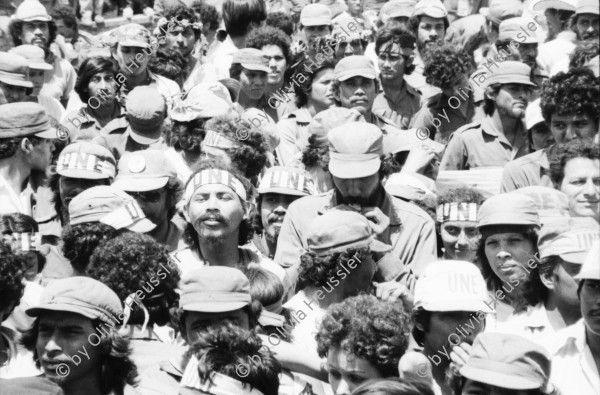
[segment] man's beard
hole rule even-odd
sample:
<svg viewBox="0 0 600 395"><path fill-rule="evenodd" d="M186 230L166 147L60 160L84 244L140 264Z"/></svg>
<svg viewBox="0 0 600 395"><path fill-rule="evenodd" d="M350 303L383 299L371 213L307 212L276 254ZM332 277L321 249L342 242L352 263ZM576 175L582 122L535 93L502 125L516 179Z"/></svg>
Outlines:
<svg viewBox="0 0 600 395"><path fill-rule="evenodd" d="M429 52L437 46L439 46L442 44L442 40L429 40L422 43L417 42L417 47L422 58L425 53Z"/></svg>
<svg viewBox="0 0 600 395"><path fill-rule="evenodd" d="M341 200L340 204L355 205L362 207L370 207L377 206L380 194L380 190L381 186L380 186L374 190L372 194L366 197L362 196L344 196L340 194L340 200Z"/></svg>

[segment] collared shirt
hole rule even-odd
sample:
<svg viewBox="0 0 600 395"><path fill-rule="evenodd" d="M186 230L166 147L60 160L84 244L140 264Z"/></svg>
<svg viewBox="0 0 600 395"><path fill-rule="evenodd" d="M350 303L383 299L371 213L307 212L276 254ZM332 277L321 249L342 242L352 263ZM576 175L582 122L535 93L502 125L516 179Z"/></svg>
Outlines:
<svg viewBox="0 0 600 395"><path fill-rule="evenodd" d="M557 34L556 38L548 42L538 45L538 51L537 62L543 70L549 73L550 78L561 71L567 72L569 68L570 57L576 47L576 41L577 41L575 32L569 30L565 30Z"/></svg>
<svg viewBox="0 0 600 395"><path fill-rule="evenodd" d="M371 119L366 121L373 124L381 129L383 136L383 153L386 154L391 153L391 147L398 147L398 141L405 139L408 133L413 133L412 131L402 130L395 126L392 121L382 116L372 112L371 115Z"/></svg>
<svg viewBox="0 0 600 395"><path fill-rule="evenodd" d="M82 107L77 111L66 116L63 123L67 128L69 133L70 141L90 141L101 134L103 129L112 130L119 127L118 125L124 125L126 128L125 119L125 112L119 104L115 101L116 107L114 119L107 123L104 127L91 115L87 106Z"/></svg>
<svg viewBox="0 0 600 395"><path fill-rule="evenodd" d="M589 346L586 341L585 326L584 320L582 319L576 323L557 332L543 343L549 352L552 358L552 368L550 378L550 382L559 388L562 395L596 395L600 393L600 376Z"/></svg>
<svg viewBox="0 0 600 395"><path fill-rule="evenodd" d="M307 109L301 108L288 115L277 123L277 128L279 133L280 141L276 151L279 162L282 166L288 166L292 161L297 153L302 151L309 145L308 141L310 134L308 127L312 119L310 114Z"/></svg>
<svg viewBox="0 0 600 395"><path fill-rule="evenodd" d="M232 62L234 54L239 50L233 42L229 34L224 41L217 44L216 48L214 48L214 52L208 56L207 63L211 63L214 65L217 72L217 76L219 79L228 78L230 77L229 72Z"/></svg>
<svg viewBox="0 0 600 395"><path fill-rule="evenodd" d="M556 144L544 149L536 151L510 162L505 166L502 177L501 193L506 193L521 188L529 186L544 186L552 188L553 186L550 176L548 154L555 150Z"/></svg>
<svg viewBox="0 0 600 395"><path fill-rule="evenodd" d="M494 127L491 121L491 117L487 116L480 121L466 125L453 133L442 159L440 170L465 170L478 167L502 167L510 161L528 154L528 146L526 136L526 129L522 122L517 123L518 128L515 132L514 144L510 143L503 134Z"/></svg>
<svg viewBox="0 0 600 395"><path fill-rule="evenodd" d="M53 70L49 70L45 72L44 83L39 95L44 95L52 97L60 101L67 101L69 98L71 93L74 89L77 77L77 73L71 64L67 60L55 57L52 61Z"/></svg>
<svg viewBox="0 0 600 395"><path fill-rule="evenodd" d="M119 160L122 155L127 152L132 152L150 149L155 149L163 151L167 150L168 147L162 136L155 143L148 145L141 144L137 142L131 137L129 127L124 130L120 128L105 134L103 134L93 139L93 142L101 145L106 148L112 153L116 160Z"/></svg>
<svg viewBox="0 0 600 395"><path fill-rule="evenodd" d="M515 334L527 338L532 341L542 344L544 339L554 334L555 331L548 317L547 311L543 303L540 303L535 306L528 306L527 310L523 312L511 315L506 321L498 324L494 331L504 333Z"/></svg>
<svg viewBox="0 0 600 395"><path fill-rule="evenodd" d="M436 237L433 220L424 211L417 207L385 193L381 202L378 206L389 219L390 223L388 227L382 234L378 236L378 240L392 246L392 250L384 256L378 263L377 281L388 281L395 280L405 282L410 289L415 276L418 276L427 265L437 259ZM304 197L293 202L289 207L283 223L278 241L278 246L275 256L275 261L286 269L287 274L292 284L297 282L300 257L305 251L308 246L307 241L307 234L311 221L321 213L338 205L335 189L326 193Z"/></svg>
<svg viewBox="0 0 600 395"><path fill-rule="evenodd" d="M404 81L400 90L399 98L397 102L393 102L390 97L386 96L385 91L382 92L376 97L372 107L372 112L377 114L392 121L397 128L404 129L408 129L411 122L414 116L419 110L421 107L421 97L420 92L412 87Z"/></svg>
<svg viewBox="0 0 600 395"><path fill-rule="evenodd" d="M475 110L472 96L466 97L462 97L458 95L450 97L441 92L427 99L426 105L414 116L410 127L428 131L430 135L434 136L434 140L442 144L446 145L452 133L461 127L475 120ZM466 99L467 105L467 111L464 115L457 106L465 102Z"/></svg>
<svg viewBox="0 0 600 395"><path fill-rule="evenodd" d="M18 193L12 188L8 181L4 179L4 177L0 175L0 215L17 212L27 215L32 216L33 206L33 189L28 182L27 187L22 192Z"/></svg>

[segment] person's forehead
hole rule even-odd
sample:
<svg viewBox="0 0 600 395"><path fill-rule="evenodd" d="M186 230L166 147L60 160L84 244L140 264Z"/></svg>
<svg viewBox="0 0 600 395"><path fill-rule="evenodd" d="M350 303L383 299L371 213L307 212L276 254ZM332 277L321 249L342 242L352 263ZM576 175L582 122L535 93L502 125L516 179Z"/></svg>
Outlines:
<svg viewBox="0 0 600 395"><path fill-rule="evenodd" d="M564 121L586 120L588 120L592 118L590 114L588 113L566 114L555 114L557 113L551 115L551 121L559 121L557 120Z"/></svg>
<svg viewBox="0 0 600 395"><path fill-rule="evenodd" d="M447 221L442 224L445 227L451 227L470 228L475 228L478 222L474 221Z"/></svg>
<svg viewBox="0 0 600 395"><path fill-rule="evenodd" d="M594 174L600 174L600 166L599 168L600 159L593 159L582 157L577 157L573 158L566 162L564 172L565 170L565 177L572 175L575 175L585 173L587 174L592 169Z"/></svg>
<svg viewBox="0 0 600 395"><path fill-rule="evenodd" d="M35 20L33 21L27 21L22 24L25 26L43 26L48 26L48 22L44 21L39 21Z"/></svg>
<svg viewBox="0 0 600 395"><path fill-rule="evenodd" d="M366 372L372 365L366 360L358 356L351 352L344 350L343 347L335 346L330 349L328 353L329 364L330 363L336 366L340 371L345 372Z"/></svg>
<svg viewBox="0 0 600 395"><path fill-rule="evenodd" d="M304 29L315 30L328 29L331 27L328 25L314 25L312 26L303 26Z"/></svg>
<svg viewBox="0 0 600 395"><path fill-rule="evenodd" d="M360 76L355 76L350 78L349 78L341 82L343 84L348 84L353 83L351 84L362 83L364 84L369 83L373 83L376 81L373 79L371 79Z"/></svg>
<svg viewBox="0 0 600 395"><path fill-rule="evenodd" d="M79 326L84 327L92 325L92 320L82 315L74 313L61 311L42 311L39 317L39 323L45 325L52 325L56 327Z"/></svg>
<svg viewBox="0 0 600 395"><path fill-rule="evenodd" d="M444 23L444 19L442 18L434 18L429 16L423 15L420 19L420 23L435 24L439 24L439 23L443 24Z"/></svg>
<svg viewBox="0 0 600 395"><path fill-rule="evenodd" d="M579 14L578 16L578 20L587 19L585 20L590 20L596 19L597 21L600 17L599 15L589 13L585 13L583 14Z"/></svg>
<svg viewBox="0 0 600 395"><path fill-rule="evenodd" d="M273 44L266 44L268 45L264 45L261 49L263 52L267 53L267 55L271 53L282 54L283 52L281 48L277 45Z"/></svg>

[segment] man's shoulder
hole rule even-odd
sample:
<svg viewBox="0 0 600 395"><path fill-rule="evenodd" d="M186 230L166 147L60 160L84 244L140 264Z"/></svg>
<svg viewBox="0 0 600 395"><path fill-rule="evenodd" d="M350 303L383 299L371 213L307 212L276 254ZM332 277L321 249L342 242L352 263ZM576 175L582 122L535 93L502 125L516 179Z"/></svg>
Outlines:
<svg viewBox="0 0 600 395"><path fill-rule="evenodd" d="M520 168L524 166L535 165L540 165L539 162L545 156L544 150L539 150L516 159L509 162L505 165L505 170L510 169L514 170Z"/></svg>
<svg viewBox="0 0 600 395"><path fill-rule="evenodd" d="M459 135L460 136L467 137L465 136L475 135L481 132L482 128L482 122L480 121L476 121L471 123L462 126L456 130L453 134L453 136Z"/></svg>
<svg viewBox="0 0 600 395"><path fill-rule="evenodd" d="M419 97L422 95L422 92L418 89L410 85L409 83L405 82L406 84L406 90L409 95Z"/></svg>
<svg viewBox="0 0 600 395"><path fill-rule="evenodd" d="M406 220L408 217L410 221L421 220L433 223L433 219L422 209L414 204L395 197L391 195L388 196L392 202L394 208L401 218L400 218L403 222L407 222Z"/></svg>

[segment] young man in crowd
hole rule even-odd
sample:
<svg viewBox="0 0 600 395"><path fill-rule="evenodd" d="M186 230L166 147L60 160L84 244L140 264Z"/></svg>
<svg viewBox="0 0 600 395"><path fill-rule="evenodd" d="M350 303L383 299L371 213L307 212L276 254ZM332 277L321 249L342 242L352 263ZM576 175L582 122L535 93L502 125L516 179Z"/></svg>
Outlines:
<svg viewBox="0 0 600 395"><path fill-rule="evenodd" d="M501 191L508 192L520 188L537 185L552 187L552 183L549 177L550 166L549 159L556 151L557 144L577 139L591 140L597 135L600 122L600 105L596 99L600 88L600 81L590 70L582 69L575 69L565 73L559 73L543 85L540 104L543 117L553 136L555 143L545 149L537 151L510 162L505 166L502 178Z"/></svg>
<svg viewBox="0 0 600 395"><path fill-rule="evenodd" d="M466 170L479 167L498 166L502 167L512 160L528 154L528 146L526 136L526 129L523 121L531 90L535 86L530 79L531 69L526 65L520 62L510 61L504 61L491 71L491 75L482 78L485 89L484 110L486 116L480 121L466 125L453 133L450 139L442 160L440 170Z"/></svg>
<svg viewBox="0 0 600 395"><path fill-rule="evenodd" d="M568 71L568 67L570 55L574 52L577 39L576 35L570 27L570 22L576 9L577 1L557 1L546 0L538 2L534 7L534 11L543 11L549 29L548 34L548 40L539 46L537 60L542 69L546 70L551 77L561 71L565 72Z"/></svg>
<svg viewBox="0 0 600 395"><path fill-rule="evenodd" d="M332 207L341 206L360 213L369 219L375 232L377 239L394 247L392 251L378 256L376 281L401 281L412 288L413 275L418 276L429 262L436 258L436 239L433 221L425 212L413 205L391 196L384 189L379 175L383 145L383 136L380 129L374 125L363 122L352 122L332 129L328 134L330 159L329 170L333 177L335 188L327 193L303 198L290 205L281 229L275 258L276 262L285 267L291 284L297 283L300 258L307 245L307 232L311 221L322 211Z"/></svg>
<svg viewBox="0 0 600 395"><path fill-rule="evenodd" d="M0 52L0 105L10 103L25 101L28 90L32 90L33 86L32 82L28 78L29 66L26 59L18 55Z"/></svg>
<svg viewBox="0 0 600 395"><path fill-rule="evenodd" d="M317 51L317 41L331 34L333 27L332 15L330 9L324 5L316 3L317 4L309 4L304 7L300 15L300 24L299 28L301 39L299 45L302 49L297 51L298 54L302 54L312 60L316 59Z"/></svg>

